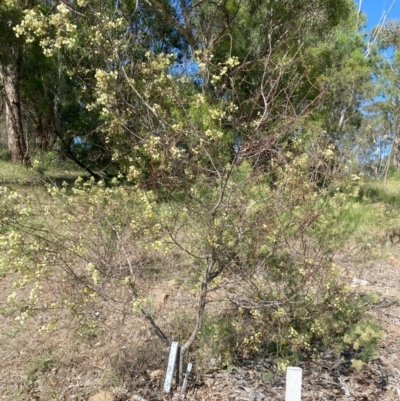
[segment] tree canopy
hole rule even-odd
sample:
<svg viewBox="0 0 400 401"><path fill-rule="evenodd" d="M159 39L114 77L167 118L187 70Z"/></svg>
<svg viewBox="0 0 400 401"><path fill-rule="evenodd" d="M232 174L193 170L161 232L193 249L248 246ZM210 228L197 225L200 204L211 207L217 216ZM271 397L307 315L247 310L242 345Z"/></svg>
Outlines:
<svg viewBox="0 0 400 401"><path fill-rule="evenodd" d="M21 116L12 120L20 122L13 131L21 150L10 144L13 161L29 160L28 153L55 148L95 176L140 175L149 182L166 172L171 178L171 162L176 170L184 171L176 164L198 164L204 155L197 149L200 139L207 142L228 162L239 149L262 168L273 153L302 132L313 131L326 134L333 141L352 141L361 125L361 102L372 95L372 61L363 56L366 45L361 29L363 21L351 0L331 1L221 1L143 1L113 2L96 0L72 2L67 1L3 2L0 15L8 28L2 32L5 42L11 44L2 49L1 63L5 82L12 68L21 101ZM179 162L173 161L177 154L181 155ZM10 139L12 130L8 127L7 135Z"/></svg>

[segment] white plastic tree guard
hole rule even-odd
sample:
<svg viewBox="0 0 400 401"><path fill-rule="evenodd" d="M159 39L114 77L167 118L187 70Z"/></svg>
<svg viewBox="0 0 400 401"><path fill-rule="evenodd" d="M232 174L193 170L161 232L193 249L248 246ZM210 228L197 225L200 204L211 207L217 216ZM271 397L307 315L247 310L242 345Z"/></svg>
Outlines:
<svg viewBox="0 0 400 401"><path fill-rule="evenodd" d="M302 369L297 367L288 367L286 373L286 388L285 401L301 401L302 374Z"/></svg>
<svg viewBox="0 0 400 401"><path fill-rule="evenodd" d="M172 342L171 345L168 363L167 371L164 384L164 391L168 393L169 393L171 389L174 371L177 357L179 348L178 342Z"/></svg>

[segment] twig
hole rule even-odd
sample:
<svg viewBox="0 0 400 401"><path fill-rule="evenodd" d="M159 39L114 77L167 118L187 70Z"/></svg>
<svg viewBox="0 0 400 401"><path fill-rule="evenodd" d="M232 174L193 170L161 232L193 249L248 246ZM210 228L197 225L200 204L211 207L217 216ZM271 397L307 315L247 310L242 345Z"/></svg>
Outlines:
<svg viewBox="0 0 400 401"><path fill-rule="evenodd" d="M383 310L381 309L380 308L380 312L384 312L383 313L397 318L400 319L400 316L397 315ZM377 309L379 308L374 308Z"/></svg>

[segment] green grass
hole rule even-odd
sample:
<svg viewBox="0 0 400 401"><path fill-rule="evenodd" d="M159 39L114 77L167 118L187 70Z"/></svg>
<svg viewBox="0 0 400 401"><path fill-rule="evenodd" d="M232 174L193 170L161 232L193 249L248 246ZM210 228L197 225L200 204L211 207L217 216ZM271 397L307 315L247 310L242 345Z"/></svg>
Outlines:
<svg viewBox="0 0 400 401"><path fill-rule="evenodd" d="M33 168L20 165L15 165L10 162L0 160L0 185L4 185L13 187L36 186L42 186L46 183L53 183L56 185L61 185L63 181L65 181L72 184L79 176L87 176L87 172L81 169L73 163L69 162L58 163L57 165L49 167L46 171L40 174Z"/></svg>
<svg viewBox="0 0 400 401"><path fill-rule="evenodd" d="M372 204L369 202L364 201L362 202L356 202L349 204L343 220L355 228L354 231L354 237L365 238L376 232L386 228L387 226L387 219L385 215L386 208L384 204Z"/></svg>
<svg viewBox="0 0 400 401"><path fill-rule="evenodd" d="M355 228L350 239L360 243L376 243L383 244L390 230L396 228L400 228L400 177L393 177L388 180L386 184L382 181L374 180L367 181L361 185L358 198L349 199L344 212L344 217L340 223L341 225L347 224Z"/></svg>
<svg viewBox="0 0 400 401"><path fill-rule="evenodd" d="M2 161L0 159L0 184L4 184L12 182L25 181L29 179L33 179L36 175L33 171L29 171L25 166L19 165L15 165L10 162Z"/></svg>
<svg viewBox="0 0 400 401"><path fill-rule="evenodd" d="M380 202L393 207L400 209L400 178L391 178L387 180L386 184L382 181L372 180L367 182L362 186L361 190L361 194L363 197L368 199L372 202Z"/></svg>

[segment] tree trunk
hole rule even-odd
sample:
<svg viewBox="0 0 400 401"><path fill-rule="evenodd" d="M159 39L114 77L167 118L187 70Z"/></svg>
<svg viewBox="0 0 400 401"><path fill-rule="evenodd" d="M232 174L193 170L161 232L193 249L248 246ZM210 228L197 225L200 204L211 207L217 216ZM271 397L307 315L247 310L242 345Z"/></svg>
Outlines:
<svg viewBox="0 0 400 401"><path fill-rule="evenodd" d="M384 173L384 184L386 187L388 175L391 163L392 159L393 161L393 156L395 153L396 144L398 140L398 136L397 127L398 126L396 118L395 118L394 122L393 135L392 143L391 144L389 153Z"/></svg>
<svg viewBox="0 0 400 401"><path fill-rule="evenodd" d="M27 145L24 137L22 119L19 86L19 72L21 60L19 54L14 61L4 68L4 93L6 108L6 131L8 143L8 148L11 153L12 162L15 164L27 163L29 161Z"/></svg>

